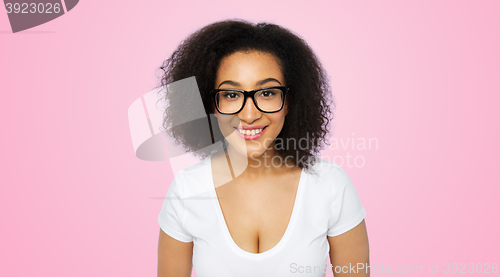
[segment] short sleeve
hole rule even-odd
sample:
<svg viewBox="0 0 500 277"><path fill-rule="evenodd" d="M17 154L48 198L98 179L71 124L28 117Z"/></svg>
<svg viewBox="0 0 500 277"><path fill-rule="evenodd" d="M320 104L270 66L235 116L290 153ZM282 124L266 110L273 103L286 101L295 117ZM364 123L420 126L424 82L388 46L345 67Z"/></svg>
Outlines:
<svg viewBox="0 0 500 277"><path fill-rule="evenodd" d="M179 241L184 242L189 242L193 241L193 237L187 233L183 225L186 215L186 209L185 205L184 200L180 198L178 187L174 178L168 190L165 198L159 215L158 220L160 227L166 234Z"/></svg>
<svg viewBox="0 0 500 277"><path fill-rule="evenodd" d="M332 185L332 202L331 200L332 208L331 212L332 219L327 232L327 236L338 236L350 230L360 224L366 215L366 211L362 205L356 190L351 180L345 171L340 166L336 165L332 173L333 184Z"/></svg>

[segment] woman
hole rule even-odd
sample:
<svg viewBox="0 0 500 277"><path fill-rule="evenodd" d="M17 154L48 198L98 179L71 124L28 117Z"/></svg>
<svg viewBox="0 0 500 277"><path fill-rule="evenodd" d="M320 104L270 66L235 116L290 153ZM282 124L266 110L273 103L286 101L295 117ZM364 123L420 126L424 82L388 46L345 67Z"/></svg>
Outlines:
<svg viewBox="0 0 500 277"><path fill-rule="evenodd" d="M255 25L244 21L230 20L208 25L188 37L164 64L163 85L195 75L206 114L216 116L211 120L213 137L222 139L222 149L204 148L200 136L185 129L172 128L171 119L182 116L190 109L178 108L183 100L165 95L170 104L166 111L165 126L171 136L184 146L186 150L195 152L203 158L202 162L179 172L171 185L159 216L160 231L158 251L158 276L190 276L193 266L197 276L298 276L324 276L326 272L333 271L336 276L369 276L368 240L364 219L366 213L348 176L337 164L316 157L326 138L328 125L331 119L329 100L330 92L323 69L312 51L302 39L280 26L262 23ZM329 253L332 268L326 267ZM194 193L192 187L205 188Z"/></svg>

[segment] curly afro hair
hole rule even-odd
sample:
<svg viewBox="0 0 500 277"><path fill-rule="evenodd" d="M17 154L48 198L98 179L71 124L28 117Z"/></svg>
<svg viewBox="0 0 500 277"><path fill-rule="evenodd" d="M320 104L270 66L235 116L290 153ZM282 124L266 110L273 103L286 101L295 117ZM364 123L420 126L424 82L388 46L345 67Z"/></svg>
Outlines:
<svg viewBox="0 0 500 277"><path fill-rule="evenodd" d="M275 147L282 160L290 160L285 158L292 158L294 165L300 168L310 169L310 165L314 164L316 156L326 144L329 124L333 118L332 110L335 106L327 76L318 59L306 42L294 33L278 25L265 23L254 24L243 20L225 20L208 25L195 32L185 39L168 59L164 61L160 68L162 73L160 86L165 86L170 83L190 77L195 76L208 120L212 125L213 137L223 138L216 121L211 121L209 114L215 114L213 100L210 91L214 88L217 71L223 58L239 51L259 51L275 55L283 71L286 82L290 90L286 97L288 112L283 128L276 140L282 140ZM186 109L177 108L176 102L181 100L170 97L166 90L161 90L162 95L169 104L165 109L163 128L175 141L183 146L185 150L204 158L216 151L208 152L199 152L200 149L206 146L195 133L180 129L173 128L172 117L183 117L182 113L187 113ZM289 147L290 140L300 143L298 148L295 142L293 147ZM307 146L303 147L305 139ZM288 147L282 147L285 143Z"/></svg>

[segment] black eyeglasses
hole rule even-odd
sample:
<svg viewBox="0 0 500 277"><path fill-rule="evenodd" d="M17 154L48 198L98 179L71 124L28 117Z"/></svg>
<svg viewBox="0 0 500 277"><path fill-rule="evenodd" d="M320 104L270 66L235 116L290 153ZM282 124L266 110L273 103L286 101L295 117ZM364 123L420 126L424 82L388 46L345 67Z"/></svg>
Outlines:
<svg viewBox="0 0 500 277"><path fill-rule="evenodd" d="M285 96L289 89L288 87L278 86L274 87L267 87L251 91L247 91L235 89L216 89L211 91L218 113L229 115L239 113L243 108L246 102L247 97L251 97L257 109L262 112L267 113L272 113L280 111L284 105Z"/></svg>

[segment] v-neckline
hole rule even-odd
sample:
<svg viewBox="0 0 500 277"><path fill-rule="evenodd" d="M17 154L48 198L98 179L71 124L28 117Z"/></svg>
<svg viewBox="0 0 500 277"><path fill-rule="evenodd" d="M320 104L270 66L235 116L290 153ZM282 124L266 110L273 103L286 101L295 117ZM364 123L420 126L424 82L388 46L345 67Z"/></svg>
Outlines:
<svg viewBox="0 0 500 277"><path fill-rule="evenodd" d="M223 227L224 236L233 250L241 255L252 258L261 258L266 257L272 255L277 252L281 249L288 239L295 223L299 207L300 207L302 193L301 193L306 172L302 168L300 173L299 182L295 197L291 215L287 226L285 232L278 243L270 249L266 251L259 253L254 253L244 250L236 244L230 233L228 226L223 214L216 190L214 181L213 177L212 166L212 155L208 158L209 168L209 172L212 196L215 197L215 201L213 202L215 205L217 216L224 226Z"/></svg>

